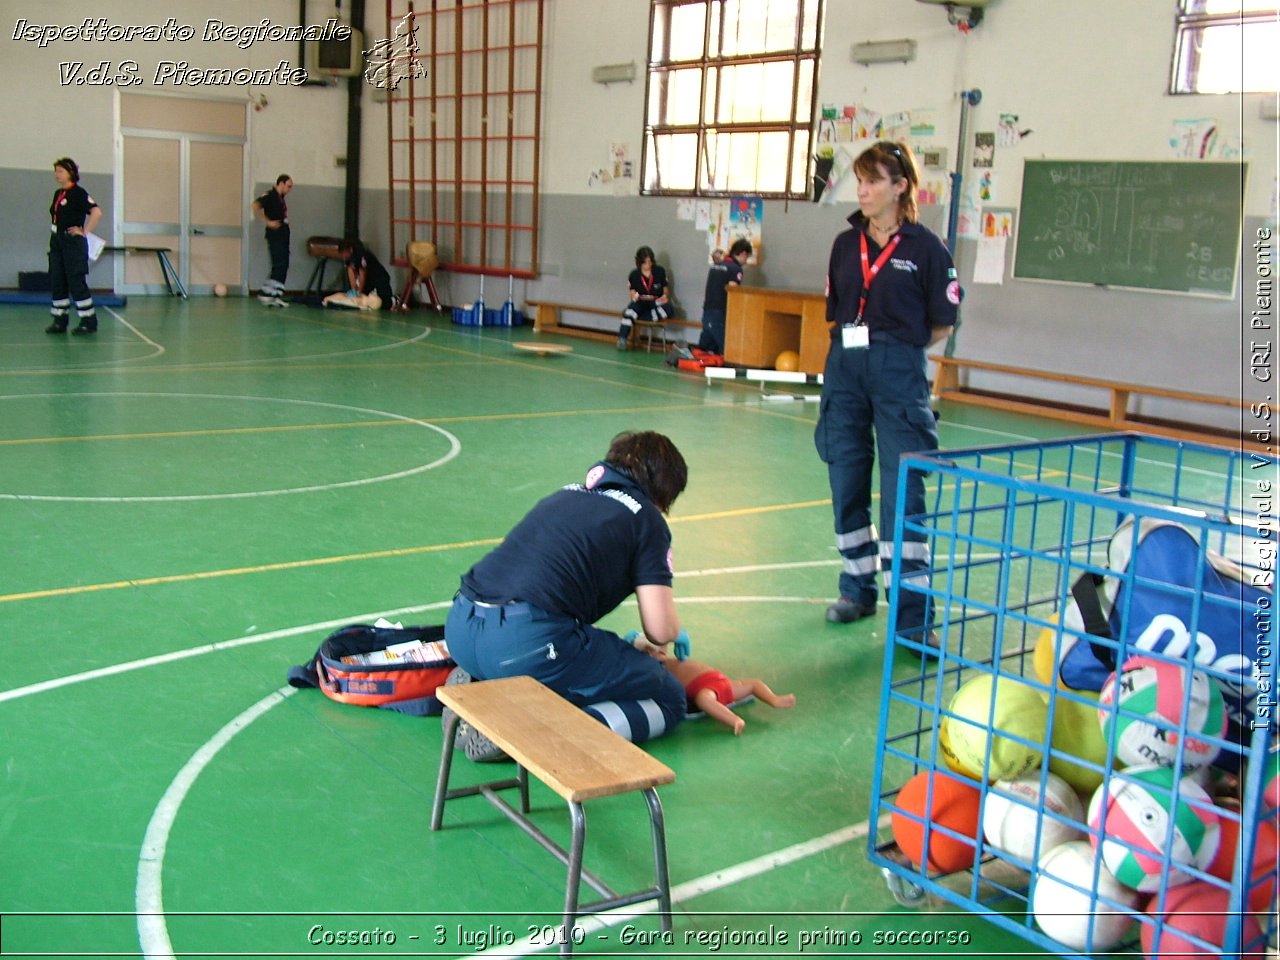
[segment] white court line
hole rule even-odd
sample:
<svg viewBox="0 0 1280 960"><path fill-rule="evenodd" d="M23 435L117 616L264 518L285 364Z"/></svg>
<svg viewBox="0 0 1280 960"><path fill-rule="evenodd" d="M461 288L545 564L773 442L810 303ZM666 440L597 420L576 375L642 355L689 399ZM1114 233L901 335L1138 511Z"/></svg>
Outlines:
<svg viewBox="0 0 1280 960"><path fill-rule="evenodd" d="M164 914L162 872L169 835L183 801L201 773L230 740L255 720L296 692L297 688L286 686L274 692L243 712L223 727L190 758L167 788L148 823L139 857L135 893L135 904L140 945L144 957L175 960Z"/></svg>
<svg viewBox="0 0 1280 960"><path fill-rule="evenodd" d="M145 960L176 960L166 921L163 900L163 867L169 837L181 806L201 773L238 733L297 691L286 686L267 696L230 721L194 753L167 788L148 823L140 853L136 877L135 904L140 946ZM867 836L870 823L864 821L677 885L670 890L674 904L723 888ZM629 919L656 911L655 902L614 912L583 917L579 925L588 933L613 927ZM541 952L528 938L503 949L503 957L522 957ZM475 954L477 960L492 954Z"/></svg>
<svg viewBox="0 0 1280 960"><path fill-rule="evenodd" d="M145 356L134 358L129 358L129 362L136 362L150 359L163 355L166 351L165 347L152 340L131 324L122 316L109 307L102 308L141 340L155 348L154 352Z"/></svg>
<svg viewBox="0 0 1280 960"><path fill-rule="evenodd" d="M862 821L823 835L714 872L678 885L671 889L673 908L681 902L734 884L867 836L870 821ZM656 912L657 902L579 917L577 924L586 935L615 926L631 919ZM531 937L502 948L501 956L505 958L527 957L541 953L550 946L544 943L535 947ZM494 955L490 952L470 955L459 960L483 960ZM888 824L891 815L881 817L881 827Z"/></svg>
<svg viewBox="0 0 1280 960"><path fill-rule="evenodd" d="M221 641L86 671L0 692L0 703L42 693L85 682L187 659L207 654L294 636L324 629L334 629L347 624L373 621L380 617L388 618L435 609L442 609L451 605L451 600L436 603L335 619L225 641Z"/></svg>
<svg viewBox="0 0 1280 960"><path fill-rule="evenodd" d="M330 630L352 623L372 622L380 617L390 620L403 616L447 608L453 604L448 600L332 619L203 645L125 662L10 689L0 692L0 703L19 699L88 681L121 674L243 646L256 644L326 629ZM681 573L680 577L690 577L790 569L821 565L834 566L840 561L805 561L801 562L710 569ZM679 605L725 602L774 602L829 603L831 598L765 597L722 597L683 597L678 600ZM629 600L621 606L635 606L635 600Z"/></svg>
<svg viewBox="0 0 1280 960"><path fill-rule="evenodd" d="M458 456L461 450L461 443L454 434L430 422L381 410L320 401L279 397L203 394L127 392L96 392L69 394L15 394L0 396L0 401L82 397L99 399L125 397L134 398L203 399L279 403L328 408L376 416L420 426L443 436L449 442L449 451L435 460L396 472L352 480L296 487L222 493L157 496L119 496L113 497L44 495L0 492L0 500L57 502L130 503L178 502L245 499L316 492L368 485L412 476L443 465Z"/></svg>

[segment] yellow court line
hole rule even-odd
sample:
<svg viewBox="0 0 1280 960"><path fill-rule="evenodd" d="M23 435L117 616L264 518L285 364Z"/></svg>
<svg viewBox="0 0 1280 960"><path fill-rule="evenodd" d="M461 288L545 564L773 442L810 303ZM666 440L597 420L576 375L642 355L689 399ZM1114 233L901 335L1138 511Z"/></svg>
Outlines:
<svg viewBox="0 0 1280 960"><path fill-rule="evenodd" d="M243 575L302 569L351 562L403 557L484 546L494 546L501 542L501 537L450 543L391 549L356 554L333 556L244 567L118 581L0 595L0 603L21 601L146 586L165 585ZM714 512L670 519L673 524L771 513L781 511L829 505L829 500L810 501Z"/></svg>
<svg viewBox="0 0 1280 960"><path fill-rule="evenodd" d="M356 561L407 556L480 546L492 546L501 542L501 538L495 538L407 548L398 548L351 555L326 557L253 566L128 580L28 592L0 596L0 603L104 591L143 586L162 585L276 571L300 569Z"/></svg>
<svg viewBox="0 0 1280 960"><path fill-rule="evenodd" d="M691 403L653 407L630 407L589 410L579 409L570 410L442 417L419 417L402 420L359 421L193 430L122 434L0 439L0 446L11 446L83 441L88 442L128 440L164 439L339 429L358 427L400 427L417 426L419 421L433 424L477 422L519 419L534 419L588 415L611 415L645 413L657 411L701 409L703 405Z"/></svg>

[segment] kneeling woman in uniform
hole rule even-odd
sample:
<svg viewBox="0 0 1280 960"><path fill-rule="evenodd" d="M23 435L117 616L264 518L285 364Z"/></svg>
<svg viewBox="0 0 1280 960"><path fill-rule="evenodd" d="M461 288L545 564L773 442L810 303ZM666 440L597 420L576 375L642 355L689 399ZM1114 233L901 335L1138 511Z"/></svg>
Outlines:
<svg viewBox="0 0 1280 960"><path fill-rule="evenodd" d="M501 544L466 573L446 622L446 638L452 658L476 681L523 675L534 677L634 743L670 732L686 715L684 688L660 663L681 630L672 588L671 532L664 516L688 482L684 457L666 436L653 432L627 432L615 437L604 459L591 467L582 483L569 484L537 503ZM644 634L632 643L593 625L635 592ZM471 759L489 759L471 750L464 730L462 745Z"/></svg>

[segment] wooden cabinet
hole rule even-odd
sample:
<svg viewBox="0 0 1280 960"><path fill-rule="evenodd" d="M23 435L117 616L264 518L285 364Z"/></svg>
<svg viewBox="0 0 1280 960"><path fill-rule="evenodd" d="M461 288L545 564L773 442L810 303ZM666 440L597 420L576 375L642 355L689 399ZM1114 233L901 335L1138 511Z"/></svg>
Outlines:
<svg viewBox="0 0 1280 960"><path fill-rule="evenodd" d="M808 374L822 374L830 342L829 327L825 319L826 299L822 293L781 290L744 286L729 286L727 303L725 357L728 362L754 368L773 368L778 354L787 349L799 353L799 370Z"/></svg>

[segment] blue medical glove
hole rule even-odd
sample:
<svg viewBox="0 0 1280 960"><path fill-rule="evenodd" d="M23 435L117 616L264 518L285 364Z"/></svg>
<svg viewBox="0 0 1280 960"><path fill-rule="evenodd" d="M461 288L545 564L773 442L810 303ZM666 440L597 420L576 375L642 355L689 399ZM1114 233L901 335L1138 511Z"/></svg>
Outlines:
<svg viewBox="0 0 1280 960"><path fill-rule="evenodd" d="M360 297L360 292L354 288L347 290L347 296L353 299Z"/></svg>
<svg viewBox="0 0 1280 960"><path fill-rule="evenodd" d="M682 661L686 660L690 654L690 638L686 630L682 628L673 643L676 659Z"/></svg>
<svg viewBox="0 0 1280 960"><path fill-rule="evenodd" d="M629 645L634 645L635 640L641 635L639 630L632 630L623 636L622 639Z"/></svg>

